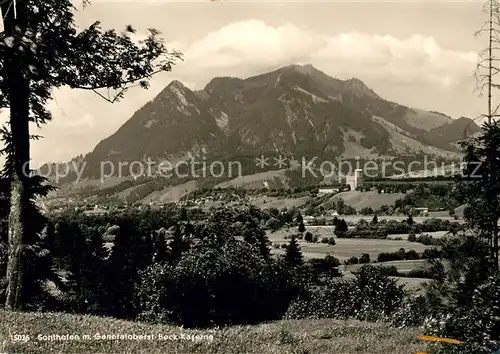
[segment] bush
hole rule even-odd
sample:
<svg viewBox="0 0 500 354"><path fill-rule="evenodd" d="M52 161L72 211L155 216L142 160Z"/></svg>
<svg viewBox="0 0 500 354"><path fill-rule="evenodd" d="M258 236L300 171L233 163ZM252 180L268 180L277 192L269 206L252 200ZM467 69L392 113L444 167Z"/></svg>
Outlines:
<svg viewBox="0 0 500 354"><path fill-rule="evenodd" d="M329 244L330 245L334 246L336 243L335 238L333 237L325 237L321 239L321 243Z"/></svg>
<svg viewBox="0 0 500 354"><path fill-rule="evenodd" d="M454 306L444 314L428 317L424 323L425 333L429 335L433 335L461 340L467 342L459 347L460 353L492 353L500 347L500 296L500 276L489 277L486 282L476 288L468 302L464 305Z"/></svg>
<svg viewBox="0 0 500 354"><path fill-rule="evenodd" d="M331 280L324 285L315 287L302 294L292 302L286 313L286 318L333 318L342 319L353 318L371 321L386 319L397 311L402 304L405 294L402 285L398 285L395 280L389 278L382 270L375 267L365 265L354 274L355 280Z"/></svg>
<svg viewBox="0 0 500 354"><path fill-rule="evenodd" d="M421 259L437 259L441 257L441 251L435 248L431 248L423 251L421 255Z"/></svg>
<svg viewBox="0 0 500 354"><path fill-rule="evenodd" d="M248 243L240 241L231 241L220 247L216 247L209 241L205 241L197 247L190 250L175 266L160 264L154 264L146 269L141 276L141 283L138 288L137 297L140 303L141 314L139 318L160 321L166 321L181 324L187 327L201 327L217 325L243 323L252 323L265 320L275 320L280 318L288 306L289 286L290 280L287 274L266 261L259 252Z"/></svg>
<svg viewBox="0 0 500 354"><path fill-rule="evenodd" d="M379 266L376 268L379 268L381 273L387 276L400 276L400 274L396 266Z"/></svg>
<svg viewBox="0 0 500 354"><path fill-rule="evenodd" d="M392 253L388 252L383 252L378 255L377 260L379 262L401 261L402 260L417 260L421 258L418 253L414 250L410 250L406 252L402 247L401 249L397 251Z"/></svg>
<svg viewBox="0 0 500 354"><path fill-rule="evenodd" d="M366 254L362 254L362 255L359 259L359 263L361 264L365 264L370 263L370 258L369 254L365 253Z"/></svg>
<svg viewBox="0 0 500 354"><path fill-rule="evenodd" d="M359 262L358 258L354 256L345 261L345 264L349 265L358 264Z"/></svg>
<svg viewBox="0 0 500 354"><path fill-rule="evenodd" d="M397 311L393 315L391 319L391 324L399 328L410 327L414 327L421 326L424 322L426 318L430 315L429 305L425 296L419 295L417 296L406 297Z"/></svg>
<svg viewBox="0 0 500 354"><path fill-rule="evenodd" d="M314 242L314 238L311 232L307 231L309 232L306 232L304 236L304 240L307 242L311 242L310 243Z"/></svg>
<svg viewBox="0 0 500 354"><path fill-rule="evenodd" d="M265 225L267 229L274 231L277 231L282 225L281 221L276 218L272 217L266 222L266 224Z"/></svg>
<svg viewBox="0 0 500 354"><path fill-rule="evenodd" d="M417 269L413 269L409 271L406 275L408 277L412 278L416 278L433 279L434 277L432 272L430 269L426 269L421 268Z"/></svg>
<svg viewBox="0 0 500 354"><path fill-rule="evenodd" d="M328 278L341 276L341 273L338 268L340 265L340 261L335 257L330 255L326 255L323 259L312 259L307 262L307 265L312 269L315 274L322 276L327 276Z"/></svg>
<svg viewBox="0 0 500 354"><path fill-rule="evenodd" d="M416 260L420 259L420 257L418 253L416 251L412 249L412 250L407 251L404 258L406 259L404 260Z"/></svg>
<svg viewBox="0 0 500 354"><path fill-rule="evenodd" d="M431 236L426 234L425 235L421 235L416 238L416 242L426 245L438 245L439 243L439 239L435 239Z"/></svg>

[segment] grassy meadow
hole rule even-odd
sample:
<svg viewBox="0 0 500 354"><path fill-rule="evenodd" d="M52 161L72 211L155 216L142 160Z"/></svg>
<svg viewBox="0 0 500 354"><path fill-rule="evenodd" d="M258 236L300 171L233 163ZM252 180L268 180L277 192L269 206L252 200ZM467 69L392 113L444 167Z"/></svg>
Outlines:
<svg viewBox="0 0 500 354"><path fill-rule="evenodd" d="M375 354L410 354L425 350L425 344L415 338L421 333L416 328L396 329L386 324L355 321L323 320L286 320L250 326L235 326L213 330L188 330L168 325L155 325L89 316L48 313L21 313L17 314L0 311L0 353L117 353L126 354L130 353L167 354L195 353L240 354L260 353L265 354L329 354L333 353L352 354L356 353ZM101 337L111 335L144 335L143 339L95 339L97 335ZM73 335L73 340L50 340L49 335ZM87 334L92 340L82 338Z"/></svg>

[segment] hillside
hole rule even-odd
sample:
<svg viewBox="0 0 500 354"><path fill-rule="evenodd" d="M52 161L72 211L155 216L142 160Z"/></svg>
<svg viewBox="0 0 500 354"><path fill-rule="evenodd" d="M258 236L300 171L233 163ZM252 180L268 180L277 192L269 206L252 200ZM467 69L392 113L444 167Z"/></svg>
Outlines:
<svg viewBox="0 0 500 354"><path fill-rule="evenodd" d="M444 114L414 109L385 100L358 79L341 80L333 78L310 65L290 65L274 71L244 79L225 77L218 77L211 80L203 90L193 91L178 81L173 81L152 100L144 105L112 135L98 143L94 150L82 158L78 158L77 162L86 164L84 178L94 179L100 176L101 162L108 161L112 163L153 160L157 162L167 160L174 165L178 162L204 157L208 160L247 160L247 165L253 165L256 156L278 154L288 157L317 156L325 158L367 156L397 156L402 154L421 153L453 157L459 151L456 142L464 138L464 129L473 134L480 129L471 119L463 118L454 120ZM131 171L127 166L120 174L127 175ZM244 170L244 175L257 172ZM153 165L152 172L156 172L158 166Z"/></svg>
<svg viewBox="0 0 500 354"><path fill-rule="evenodd" d="M468 137L475 135L481 131L480 127L471 119L465 117L461 117L461 118L451 121L440 126L434 128L429 131L427 135L430 140L436 140L441 139L445 143L450 143L457 142L457 140L462 140Z"/></svg>
<svg viewBox="0 0 500 354"><path fill-rule="evenodd" d="M349 191L336 194L333 198L336 200L341 198L344 200L345 204L353 207L357 210L370 207L375 210L379 209L383 205L389 206L394 204L396 200L403 198L406 194L400 193L382 194L375 191L362 192L358 191Z"/></svg>
<svg viewBox="0 0 500 354"><path fill-rule="evenodd" d="M88 316L47 313L11 313L0 310L0 352L31 353L61 352L68 353L157 353L165 354L198 353L202 354L215 353L260 353L264 354L309 353L319 354L342 353L364 353L368 354L381 353L407 354L425 350L425 346L417 341L416 336L420 334L417 329L395 329L387 325L354 321L320 320L284 321L250 326L235 326L213 331L203 330L191 331L168 325L154 325ZM92 339L96 335L142 335L151 337L140 340L128 339L106 340L50 340L47 336L56 334L77 336L90 335ZM29 341L12 342L10 335L29 336ZM159 340L160 334L165 339ZM38 335L43 336L38 340Z"/></svg>

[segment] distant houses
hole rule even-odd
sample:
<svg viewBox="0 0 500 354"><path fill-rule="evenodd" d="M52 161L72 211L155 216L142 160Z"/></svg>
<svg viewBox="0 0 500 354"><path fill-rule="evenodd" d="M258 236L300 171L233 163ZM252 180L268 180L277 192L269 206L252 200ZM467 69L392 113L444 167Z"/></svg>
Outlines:
<svg viewBox="0 0 500 354"><path fill-rule="evenodd" d="M86 215L103 215L109 212L105 209L100 207L97 205L95 205L93 209L89 210L86 210L82 212Z"/></svg>
<svg viewBox="0 0 500 354"><path fill-rule="evenodd" d="M326 194L337 193L339 192L339 188L319 188L318 193L319 194Z"/></svg>
<svg viewBox="0 0 500 354"><path fill-rule="evenodd" d="M308 215L306 216L304 216L303 219L304 224L308 224L315 223L313 222L317 219L315 217Z"/></svg>
<svg viewBox="0 0 500 354"><path fill-rule="evenodd" d="M415 212L416 211L420 215L427 214L429 211L430 210L426 207L419 207L417 208L413 208Z"/></svg>

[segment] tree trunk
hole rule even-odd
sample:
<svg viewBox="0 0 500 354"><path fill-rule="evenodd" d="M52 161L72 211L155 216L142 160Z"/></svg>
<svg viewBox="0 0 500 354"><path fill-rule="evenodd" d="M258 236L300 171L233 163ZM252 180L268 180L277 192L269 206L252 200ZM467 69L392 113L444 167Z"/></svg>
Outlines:
<svg viewBox="0 0 500 354"><path fill-rule="evenodd" d="M10 106L10 124L12 143L12 172L10 184L10 205L8 239L8 252L6 306L7 310L22 310L23 278L23 273L25 261L23 256L24 252L26 233L26 213L29 202L28 180L30 171L29 110L29 79L24 68L26 63L22 54L18 49L22 42L21 38L26 28L26 17L22 8L24 3L18 0L16 11L8 10L10 2L4 2L1 6L4 17L4 30L6 37L13 36L13 46L9 49L13 52L8 57L4 64L8 89L7 93ZM18 18L13 18L15 13ZM15 30L17 26L19 30Z"/></svg>

